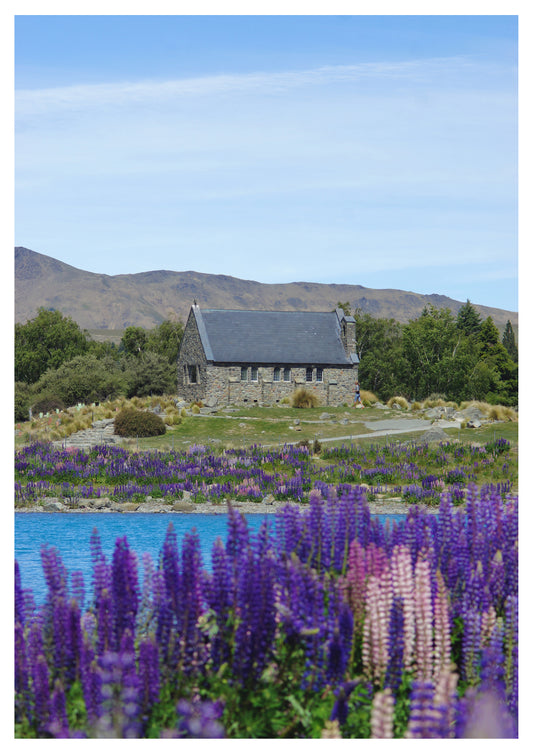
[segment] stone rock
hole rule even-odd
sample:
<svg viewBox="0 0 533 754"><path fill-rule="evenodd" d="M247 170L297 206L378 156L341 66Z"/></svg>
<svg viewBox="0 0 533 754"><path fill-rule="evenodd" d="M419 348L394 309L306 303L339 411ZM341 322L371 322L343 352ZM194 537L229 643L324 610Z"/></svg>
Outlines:
<svg viewBox="0 0 533 754"><path fill-rule="evenodd" d="M204 405L209 408L214 408L217 404L217 398L213 396L204 401Z"/></svg>
<svg viewBox="0 0 533 754"><path fill-rule="evenodd" d="M329 413L325 412L323 412L320 416L319 418L322 420L328 420L332 418L332 417Z"/></svg>
<svg viewBox="0 0 533 754"><path fill-rule="evenodd" d="M484 414L478 407L473 406L462 410L461 413L462 417L466 419L474 419L481 420L485 418Z"/></svg>
<svg viewBox="0 0 533 754"><path fill-rule="evenodd" d="M68 508L64 504L58 501L49 501L43 505L43 510L49 512L58 512L66 510Z"/></svg>
<svg viewBox="0 0 533 754"><path fill-rule="evenodd" d="M372 405L372 408L381 409L387 409L387 406L378 401Z"/></svg>
<svg viewBox="0 0 533 754"><path fill-rule="evenodd" d="M396 410L400 410L403 408L397 403L393 403L391 407L391 408Z"/></svg>
<svg viewBox="0 0 533 754"><path fill-rule="evenodd" d="M194 512L196 509L194 505L192 504L180 502L176 502L170 506L170 509L175 512L180 512L187 513Z"/></svg>
<svg viewBox="0 0 533 754"><path fill-rule="evenodd" d="M272 494L268 494L262 499L262 503L266 505L272 505L275 503L275 499L273 495Z"/></svg>
<svg viewBox="0 0 533 754"><path fill-rule="evenodd" d="M429 419L437 419L442 417L443 415L443 409L440 407L434 407L427 409L424 413L426 418Z"/></svg>
<svg viewBox="0 0 533 754"><path fill-rule="evenodd" d="M296 418L293 423L295 427L300 425L300 419L298 418Z"/></svg>
<svg viewBox="0 0 533 754"><path fill-rule="evenodd" d="M350 421L346 418L344 418L340 420L340 424L343 425L347 425L349 422Z"/></svg>
<svg viewBox="0 0 533 754"><path fill-rule="evenodd" d="M481 422L479 419L473 418L468 421L466 426L468 427L466 428L473 428L475 429L481 427Z"/></svg>
<svg viewBox="0 0 533 754"><path fill-rule="evenodd" d="M181 502L190 502L192 498L192 494L190 491L186 490L184 490L182 496Z"/></svg>
<svg viewBox="0 0 533 754"><path fill-rule="evenodd" d="M113 510L119 510L125 512L134 512L138 509L139 505L138 503L130 502L124 503L118 503L113 506Z"/></svg>
<svg viewBox="0 0 533 754"><path fill-rule="evenodd" d="M440 442L449 439L448 436L441 427L433 425L423 434L421 438L422 442L430 443L433 442Z"/></svg>

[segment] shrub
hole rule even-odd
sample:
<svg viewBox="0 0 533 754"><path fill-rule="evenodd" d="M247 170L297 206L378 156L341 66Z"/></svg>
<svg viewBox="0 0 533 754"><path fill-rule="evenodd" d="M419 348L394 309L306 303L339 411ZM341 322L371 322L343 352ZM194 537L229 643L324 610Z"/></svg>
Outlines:
<svg viewBox="0 0 533 754"><path fill-rule="evenodd" d="M195 403L194 403L191 408L191 412L194 414L199 414L200 412L200 407Z"/></svg>
<svg viewBox="0 0 533 754"><path fill-rule="evenodd" d="M400 407L404 409L408 409L409 408L409 404L407 400L402 396L393 396L388 400L387 405L388 407L392 407L395 403L399 405Z"/></svg>
<svg viewBox="0 0 533 754"><path fill-rule="evenodd" d="M318 396L304 387L300 387L295 390L291 396L291 405L296 408L313 408L319 406L319 401Z"/></svg>
<svg viewBox="0 0 533 754"><path fill-rule="evenodd" d="M38 397L37 401L32 405L32 411L35 415L42 412L44 414L54 412L56 409L63 410L65 406L62 400L58 396L52 395L43 395Z"/></svg>
<svg viewBox="0 0 533 754"><path fill-rule="evenodd" d="M114 427L115 434L124 437L149 437L165 434L166 428L162 418L150 412L136 410L136 409L123 409L116 417Z"/></svg>

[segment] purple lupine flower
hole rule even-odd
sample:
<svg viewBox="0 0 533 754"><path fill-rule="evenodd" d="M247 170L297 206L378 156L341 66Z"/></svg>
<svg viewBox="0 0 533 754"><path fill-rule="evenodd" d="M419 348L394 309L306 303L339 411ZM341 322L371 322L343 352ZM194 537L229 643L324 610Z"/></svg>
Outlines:
<svg viewBox="0 0 533 754"><path fill-rule="evenodd" d="M135 661L134 654L127 652L106 652L100 659L100 673L102 681L101 693L102 697L98 719L95 726L96 738L138 738L141 728L138 718L139 713L138 696L139 682L135 670Z"/></svg>
<svg viewBox="0 0 533 754"><path fill-rule="evenodd" d="M21 584L21 580L19 564L17 560L15 560L15 623L20 623L21 627L25 625L25 619L24 596Z"/></svg>
<svg viewBox="0 0 533 754"><path fill-rule="evenodd" d="M440 713L434 709L433 698L434 691L432 682L426 679L413 682L410 707L410 715L407 730L405 734L405 738L440 738Z"/></svg>
<svg viewBox="0 0 533 754"><path fill-rule="evenodd" d="M139 600L137 570L137 562L136 557L129 548L126 537L117 539L113 555L112 570L112 584L113 648L118 649L123 633L128 630L134 633Z"/></svg>
<svg viewBox="0 0 533 754"><path fill-rule="evenodd" d="M100 594L97 601L97 611L96 615L97 623L97 649L99 654L109 651L113 645L113 606L111 594L107 588L104 588Z"/></svg>
<svg viewBox="0 0 533 754"><path fill-rule="evenodd" d="M80 673L83 696L88 719L89 727L94 727L98 718L99 711L102 700L102 680L95 657L93 649L88 640L85 638L82 648Z"/></svg>
<svg viewBox="0 0 533 754"><path fill-rule="evenodd" d="M216 670L225 662L229 661L231 653L231 628L227 623L234 600L234 591L230 575L228 561L225 549L221 539L217 538L212 549L212 574L206 585L206 594L209 608L213 611L217 626L217 632L211 638L210 651L214 669Z"/></svg>
<svg viewBox="0 0 533 754"><path fill-rule="evenodd" d="M71 589L73 598L76 600L81 611L83 608L85 596L85 590L83 574L81 571L74 571L71 575Z"/></svg>
<svg viewBox="0 0 533 754"><path fill-rule="evenodd" d="M340 685L335 691L335 700L330 717L330 721L338 720L339 725L343 725L346 723L349 711L348 706L348 700L350 695L357 685L357 680L350 680Z"/></svg>
<svg viewBox="0 0 533 754"><path fill-rule="evenodd" d="M215 702L208 701L200 702L202 701L193 702L186 700L180 700L177 705L176 711L180 719L179 720L176 733L176 738L205 738L212 739L225 737L225 731L222 725L219 721L224 709L223 704L220 700Z"/></svg>
<svg viewBox="0 0 533 754"><path fill-rule="evenodd" d="M150 638L146 638L139 644L139 653L138 668L141 705L141 709L144 715L148 715L153 705L158 701L160 688L159 660L159 656L157 644Z"/></svg>
<svg viewBox="0 0 533 754"><path fill-rule="evenodd" d="M464 622L462 648L462 656L461 675L469 684L473 684L477 683L481 634L480 619L480 615L475 610L469 609L464 614L463 618Z"/></svg>
<svg viewBox="0 0 533 754"><path fill-rule="evenodd" d="M20 719L26 714L31 720L31 704L29 684L29 677L26 650L26 644L24 634L24 630L20 622L16 620L15 625L15 656L14 669L15 691L16 695L15 704L15 712L16 720Z"/></svg>
<svg viewBox="0 0 533 754"><path fill-rule="evenodd" d="M403 600L400 596L394 595L390 615L390 621L388 634L389 640L388 656L389 660L387 666L384 683L384 687L389 689L394 694L401 683L404 667L404 609Z"/></svg>
<svg viewBox="0 0 533 754"><path fill-rule="evenodd" d="M34 705L34 719L39 733L45 732L49 721L50 711L50 695L49 678L50 676L48 666L45 657L41 653L37 658L32 670Z"/></svg>
<svg viewBox="0 0 533 754"><path fill-rule="evenodd" d="M233 669L237 676L243 680L258 678L267 664L276 628L276 613L274 595L275 560L269 552L262 558L256 558L250 548L241 558L236 600L237 626L235 638Z"/></svg>
<svg viewBox="0 0 533 754"><path fill-rule="evenodd" d="M69 738L70 734L67 716L65 691L60 681L56 680L50 706L50 720L47 727L47 731L55 738Z"/></svg>
<svg viewBox="0 0 533 754"><path fill-rule="evenodd" d="M505 605L505 617L504 632L505 640L504 644L505 654L505 677L506 691L509 710L516 720L518 716L518 617L518 596L512 595L507 598Z"/></svg>
<svg viewBox="0 0 533 754"><path fill-rule="evenodd" d="M181 599L179 557L177 538L173 525L170 522L164 541L162 550L161 561L164 579L166 599L169 601L171 610L174 615L176 620L178 620L181 612Z"/></svg>
<svg viewBox="0 0 533 754"><path fill-rule="evenodd" d="M202 563L199 536L194 528L193 531L185 534L182 551L181 588L181 596L182 602L181 613L178 617L178 627L182 643L181 668L185 674L191 674L204 664L206 659L200 631L198 625L198 621L203 611L203 597L201 591L202 579L201 575Z"/></svg>

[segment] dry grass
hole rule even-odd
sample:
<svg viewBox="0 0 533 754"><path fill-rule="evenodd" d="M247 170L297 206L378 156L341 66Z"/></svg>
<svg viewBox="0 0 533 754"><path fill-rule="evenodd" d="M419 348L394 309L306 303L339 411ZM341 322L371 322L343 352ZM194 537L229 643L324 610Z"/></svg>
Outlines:
<svg viewBox="0 0 533 754"><path fill-rule="evenodd" d="M297 408L316 408L320 403L317 395L311 391L303 387L299 387L293 392L290 399L292 407Z"/></svg>
<svg viewBox="0 0 533 754"><path fill-rule="evenodd" d="M391 409L394 403L398 405L404 409L409 409L409 404L405 397L401 396L393 396L388 400L386 405Z"/></svg>
<svg viewBox="0 0 533 754"><path fill-rule="evenodd" d="M378 397L372 392L367 390L360 390L360 396L362 401L365 406L370 406L374 403L379 401Z"/></svg>

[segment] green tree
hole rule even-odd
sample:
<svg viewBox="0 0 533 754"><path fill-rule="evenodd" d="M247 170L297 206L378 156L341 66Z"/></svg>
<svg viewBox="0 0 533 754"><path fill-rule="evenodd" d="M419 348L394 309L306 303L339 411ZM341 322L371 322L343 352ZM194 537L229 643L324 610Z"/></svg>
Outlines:
<svg viewBox="0 0 533 754"><path fill-rule="evenodd" d="M35 382L49 369L55 369L68 360L85 353L88 349L88 341L86 335L70 317L65 317L58 311L40 308L36 317L24 324L16 323L15 328L15 380L31 384Z"/></svg>
<svg viewBox="0 0 533 754"><path fill-rule="evenodd" d="M126 393L127 385L126 377L114 360L108 357L98 360L94 354L86 354L75 358L63 364L56 370L49 370L45 373L34 387L36 393L39 398L46 396L55 396L61 399L66 406L73 406L80 402L85 403L97 402Z"/></svg>
<svg viewBox="0 0 533 754"><path fill-rule="evenodd" d="M434 393L445 394L448 398L458 399L464 389L467 377L475 362L475 356L472 352L470 339L458 329L455 319L449 309L438 309L433 306L425 307L420 317L408 323L403 330L403 354L407 363L406 379L410 396L420 400Z"/></svg>
<svg viewBox="0 0 533 754"><path fill-rule="evenodd" d="M127 360L128 366L125 374L128 384L126 397L170 394L176 392L177 375L176 366L169 363L166 357L151 351L146 351L137 358L131 357Z"/></svg>
<svg viewBox="0 0 533 754"><path fill-rule="evenodd" d="M508 320L505 327L504 332L502 336L502 344L506 349L514 363L518 363L518 350L515 339L514 331L510 320Z"/></svg>
<svg viewBox="0 0 533 754"><path fill-rule="evenodd" d="M182 322L173 322L170 320L165 320L155 328L148 332L146 350L154 352L164 357L175 367L184 330L184 326Z"/></svg>
<svg viewBox="0 0 533 754"><path fill-rule="evenodd" d="M459 310L456 319L457 329L464 334L469 336L478 334L481 328L482 320L481 316L471 303L468 298L467 301Z"/></svg>
<svg viewBox="0 0 533 754"><path fill-rule="evenodd" d="M145 329L135 326L130 326L124 331L119 348L125 352L129 356L133 356L137 357L146 350L148 337Z"/></svg>
<svg viewBox="0 0 533 754"><path fill-rule="evenodd" d="M400 323L392 319L376 318L367 313L363 314L360 309L356 309L353 316L356 322L356 350L360 360L359 369L359 381L363 389L369 390L385 400L401 391L405 366L402 350L402 328Z"/></svg>

